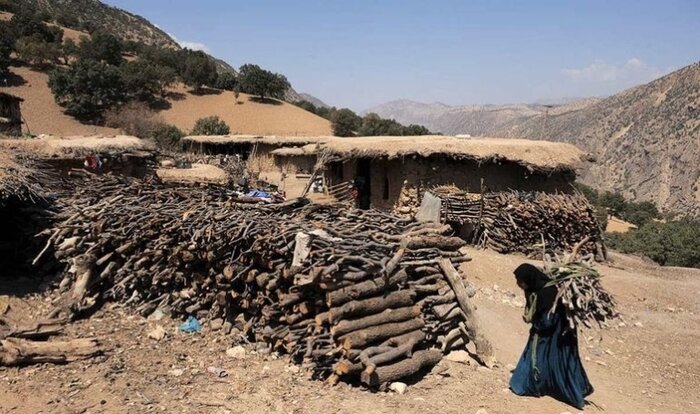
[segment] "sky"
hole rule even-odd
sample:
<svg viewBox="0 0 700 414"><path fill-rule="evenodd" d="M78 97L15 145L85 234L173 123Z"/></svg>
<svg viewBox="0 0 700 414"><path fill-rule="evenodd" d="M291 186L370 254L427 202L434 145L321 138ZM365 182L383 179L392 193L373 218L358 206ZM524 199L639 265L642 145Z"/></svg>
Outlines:
<svg viewBox="0 0 700 414"><path fill-rule="evenodd" d="M310 93L329 104L361 111L391 100L408 99L426 103L439 102L451 105L525 103L591 96L605 96L648 81L700 60L700 0L631 1L570 1L342 0L147 0L107 0L106 3L145 17L171 35L183 46L204 50L236 67L246 63L253 63L286 76L297 91Z"/></svg>

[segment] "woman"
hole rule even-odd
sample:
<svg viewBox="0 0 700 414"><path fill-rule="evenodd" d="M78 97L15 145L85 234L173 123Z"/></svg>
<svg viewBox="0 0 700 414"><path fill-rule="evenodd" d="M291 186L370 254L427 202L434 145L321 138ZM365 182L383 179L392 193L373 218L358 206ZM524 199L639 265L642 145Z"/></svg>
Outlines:
<svg viewBox="0 0 700 414"><path fill-rule="evenodd" d="M583 410L584 398L593 392L593 388L588 379L579 357L576 329L570 330L560 305L553 308L557 292L556 286L548 285L550 278L535 266L528 264L522 264L514 272L518 286L525 291L526 307L523 317L526 322L532 324L528 342L510 381L510 388L515 394L523 396L538 396L549 395Z"/></svg>

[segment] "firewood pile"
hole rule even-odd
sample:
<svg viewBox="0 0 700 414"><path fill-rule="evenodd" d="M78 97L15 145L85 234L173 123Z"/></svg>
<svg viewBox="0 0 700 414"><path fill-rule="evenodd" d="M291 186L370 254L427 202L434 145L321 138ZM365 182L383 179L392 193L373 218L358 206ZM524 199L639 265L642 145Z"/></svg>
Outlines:
<svg viewBox="0 0 700 414"><path fill-rule="evenodd" d="M602 287L600 274L595 268L594 256L589 254L585 257L578 257L579 246L585 244L585 239L575 245L571 253L562 255L556 254L552 256L545 254L543 259L544 263L544 271L552 280L558 291L554 306L562 305L570 329L574 329L581 324L591 329L595 323L599 328L609 327L608 322L619 317L616 307L616 302L613 296Z"/></svg>
<svg viewBox="0 0 700 414"><path fill-rule="evenodd" d="M446 187L442 188L438 187L430 191L442 199L443 216L446 222L473 225L472 242L478 246L495 250L502 253L518 252L529 255L538 254L544 249L549 253L570 251L578 241L587 238L587 242L581 247L581 254L593 254L602 261L606 255L601 229L590 203L581 194L552 194L541 192L509 191L479 194L462 192Z"/></svg>
<svg viewBox="0 0 700 414"><path fill-rule="evenodd" d="M45 233L49 239L43 255L53 254L69 268L60 284L55 315L76 318L88 314L106 301L121 302L146 316L158 308L176 317L191 315L229 332L236 327L247 339L268 344L271 350L288 353L293 361L309 368L313 377L333 383L338 381L361 382L375 389L433 367L449 350L466 348L467 342L473 342L477 358L487 365L493 362L493 350L482 334L470 300L472 293L455 267L469 259L463 252L464 241L452 236L449 225L412 223L386 213L358 210L342 205L310 205L302 198L275 205L240 204L221 188L159 187L130 178L100 176L78 186L74 196L65 201L59 222Z"/></svg>

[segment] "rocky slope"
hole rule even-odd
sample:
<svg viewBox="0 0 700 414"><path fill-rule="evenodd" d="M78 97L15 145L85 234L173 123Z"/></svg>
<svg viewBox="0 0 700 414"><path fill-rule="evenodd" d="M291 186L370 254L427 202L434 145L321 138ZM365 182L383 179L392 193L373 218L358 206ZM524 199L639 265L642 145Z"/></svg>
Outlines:
<svg viewBox="0 0 700 414"><path fill-rule="evenodd" d="M450 135L467 134L474 136L487 136L507 125L517 124L545 113L547 107L542 104L483 105L474 105L452 106L440 103L427 104L408 100L396 100L369 109L364 112L374 112L385 118L390 118L405 124L417 124L426 126L428 129ZM595 98L580 99L550 108L550 114L555 112L565 112L578 109L598 100Z"/></svg>
<svg viewBox="0 0 700 414"><path fill-rule="evenodd" d="M570 142L593 154L598 161L582 173L583 181L599 189L619 191L633 200L650 200L666 211L700 217L700 61L649 83L629 89L618 94L576 110L558 114L550 112L545 129L543 116L539 115L522 122L511 123L493 133L499 136L530 138Z"/></svg>

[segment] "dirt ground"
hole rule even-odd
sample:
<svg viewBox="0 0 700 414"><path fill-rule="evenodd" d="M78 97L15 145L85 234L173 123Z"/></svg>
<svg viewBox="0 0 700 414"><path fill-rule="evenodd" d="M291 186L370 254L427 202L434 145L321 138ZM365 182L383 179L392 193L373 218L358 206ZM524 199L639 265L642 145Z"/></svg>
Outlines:
<svg viewBox="0 0 700 414"><path fill-rule="evenodd" d="M317 413L491 413L554 414L580 412L551 398L522 398L511 394L506 383L527 339L527 327L519 318L523 301L513 282L511 271L525 259L472 249L473 261L463 266L468 281L479 288L475 300L484 330L495 346L499 365L493 369L479 367L473 360L444 361L402 395L386 392L374 393L344 384L332 387L308 378L308 372L288 364L285 357L256 352L254 345L247 345L244 359L229 358L225 352L237 339L214 332L187 334L176 332L179 322L166 318L156 321L132 315L128 310L109 304L91 318L69 326L65 337L98 336L107 350L104 356L65 365L41 365L18 368L0 368L0 413ZM613 263L600 267L606 287L616 295L624 320L606 331L584 331L579 335L582 358L595 389L584 412L631 413L681 413L700 412L700 315L700 270L661 268L627 256L613 255ZM18 282L0 284L0 312L16 320L42 316L52 307L42 294L17 292ZM163 326L168 334L160 342L146 336L157 324ZM228 375L220 377L208 372L209 367L223 368Z"/></svg>

